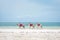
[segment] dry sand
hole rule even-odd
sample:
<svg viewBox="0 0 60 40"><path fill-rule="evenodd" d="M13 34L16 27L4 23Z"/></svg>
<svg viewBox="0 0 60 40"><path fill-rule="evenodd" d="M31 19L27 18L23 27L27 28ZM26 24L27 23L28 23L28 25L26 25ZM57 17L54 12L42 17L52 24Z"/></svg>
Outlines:
<svg viewBox="0 0 60 40"><path fill-rule="evenodd" d="M0 40L60 40L60 29L0 29Z"/></svg>

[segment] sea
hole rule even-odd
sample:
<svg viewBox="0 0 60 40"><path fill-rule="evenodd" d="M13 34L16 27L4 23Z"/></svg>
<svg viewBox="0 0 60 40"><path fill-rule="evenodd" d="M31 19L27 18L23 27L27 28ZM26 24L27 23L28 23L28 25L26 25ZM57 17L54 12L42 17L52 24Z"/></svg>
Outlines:
<svg viewBox="0 0 60 40"><path fill-rule="evenodd" d="M15 26L16 28L17 24L21 23L25 25L26 26L27 26L31 23L35 25L38 23L42 24L43 27L60 27L60 22L0 22L0 27L12 27L10 26L14 27Z"/></svg>
<svg viewBox="0 0 60 40"><path fill-rule="evenodd" d="M20 24L21 23L25 25L25 28L29 28L29 26L27 26L31 23L35 25L34 26L36 27L33 28L37 28L37 26L35 26L37 23L38 23L42 24L42 28L52 28L50 29L55 28L56 28L60 29L60 22L4 22L0 22L0 28L18 28L20 27L16 24Z"/></svg>

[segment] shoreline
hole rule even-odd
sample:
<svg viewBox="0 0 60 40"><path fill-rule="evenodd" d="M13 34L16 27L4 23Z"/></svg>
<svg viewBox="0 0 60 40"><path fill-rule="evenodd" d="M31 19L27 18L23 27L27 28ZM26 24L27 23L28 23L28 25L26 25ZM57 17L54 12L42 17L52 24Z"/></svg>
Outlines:
<svg viewBox="0 0 60 40"><path fill-rule="evenodd" d="M21 28L18 27L20 26L0 26L0 29L21 29ZM60 26L41 26L43 27L39 29L59 29L60 29ZM22 29L30 29L31 29L29 26L24 26L26 27ZM38 27L36 25L33 29L38 29L40 28L36 28Z"/></svg>

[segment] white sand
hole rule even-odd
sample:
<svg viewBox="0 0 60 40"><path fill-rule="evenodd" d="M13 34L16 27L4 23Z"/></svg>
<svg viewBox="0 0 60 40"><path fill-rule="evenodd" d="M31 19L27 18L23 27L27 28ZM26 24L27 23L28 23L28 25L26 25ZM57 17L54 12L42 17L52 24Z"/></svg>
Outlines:
<svg viewBox="0 0 60 40"><path fill-rule="evenodd" d="M0 40L60 40L60 29L0 29Z"/></svg>

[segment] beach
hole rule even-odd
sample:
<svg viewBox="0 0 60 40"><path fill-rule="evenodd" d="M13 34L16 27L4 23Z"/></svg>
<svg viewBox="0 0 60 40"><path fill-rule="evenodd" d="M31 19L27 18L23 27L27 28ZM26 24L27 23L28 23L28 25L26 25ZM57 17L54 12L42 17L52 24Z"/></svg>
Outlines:
<svg viewBox="0 0 60 40"><path fill-rule="evenodd" d="M54 29L42 28L44 29L33 29L25 28L27 29L22 28L24 29L16 28L0 28L0 40L60 40L60 29L57 28L56 30L56 28Z"/></svg>

